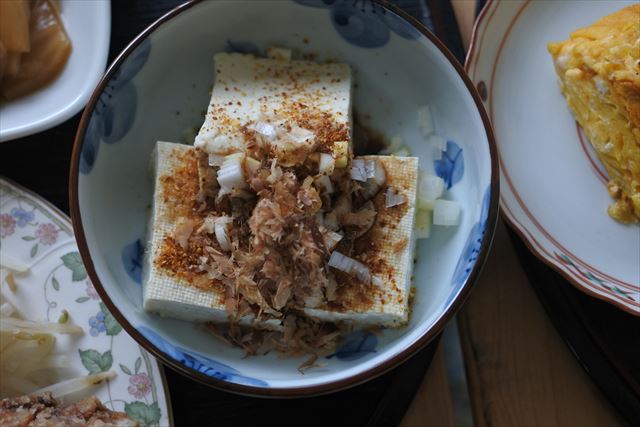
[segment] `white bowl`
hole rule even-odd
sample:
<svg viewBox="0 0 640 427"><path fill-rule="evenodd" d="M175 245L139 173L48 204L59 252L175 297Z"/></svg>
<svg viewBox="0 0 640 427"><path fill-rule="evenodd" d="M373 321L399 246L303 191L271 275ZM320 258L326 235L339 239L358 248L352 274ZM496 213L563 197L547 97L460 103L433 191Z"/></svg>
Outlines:
<svg viewBox="0 0 640 427"><path fill-rule="evenodd" d="M0 143L46 130L72 117L84 107L103 74L107 63L110 35L110 2L106 0L83 1L61 0L61 17L72 44L72 52L62 74L49 85L29 95L0 105Z"/></svg>
<svg viewBox="0 0 640 427"><path fill-rule="evenodd" d="M70 189L70 206L82 258L105 303L130 334L165 363L199 381L236 392L262 395L297 396L330 392L365 381L398 365L429 342L461 305L486 256L497 218L498 172L492 134L481 101L460 66L433 35L393 6L385 9L376 2L329 1L303 0L295 1L214 1L186 3L152 25L125 50L99 85L84 114L74 145ZM371 115L371 123L388 135L401 135L426 171L436 171L451 181L449 196L463 205L462 223L456 228L435 228L431 238L418 244L415 271L416 298L408 327L385 330L380 336L359 332L348 338L323 368L311 369L303 375L296 369L304 359L280 359L277 355L243 358L243 352L220 343L197 325L156 316L143 311L140 281L141 255L152 190L147 166L156 140L180 141L185 128L201 126L213 77L213 53L228 49L261 50L272 43L319 55L318 60L331 58L350 63L354 69L356 110ZM447 155L458 160L434 162L430 146L418 135L416 110L425 103L432 106L438 133L450 139Z"/></svg>

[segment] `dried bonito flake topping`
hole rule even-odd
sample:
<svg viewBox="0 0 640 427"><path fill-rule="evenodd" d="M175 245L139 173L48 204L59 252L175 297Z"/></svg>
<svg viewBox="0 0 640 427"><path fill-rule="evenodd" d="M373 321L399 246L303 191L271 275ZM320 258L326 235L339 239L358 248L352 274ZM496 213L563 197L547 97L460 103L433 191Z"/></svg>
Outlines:
<svg viewBox="0 0 640 427"><path fill-rule="evenodd" d="M254 355L272 348L289 355L311 354L302 368L314 367L320 354L334 346L345 331L343 321L349 313L382 314L399 326L407 321L406 283L410 274L409 244L399 245L400 235L413 227L418 160L370 156L354 158L351 140L351 72L345 64L316 64L292 60L278 51L271 52L275 59L260 59L250 55L216 54L216 80L206 118L192 149L197 160L197 193L195 201L174 218L173 234L167 235L155 265L195 287L221 296L217 307L223 307L229 322L224 329L211 326L218 336ZM185 205L179 189L193 187L180 181L181 175L171 181L171 202ZM328 313L335 318L322 320L318 313ZM381 309L393 304L393 314Z"/></svg>

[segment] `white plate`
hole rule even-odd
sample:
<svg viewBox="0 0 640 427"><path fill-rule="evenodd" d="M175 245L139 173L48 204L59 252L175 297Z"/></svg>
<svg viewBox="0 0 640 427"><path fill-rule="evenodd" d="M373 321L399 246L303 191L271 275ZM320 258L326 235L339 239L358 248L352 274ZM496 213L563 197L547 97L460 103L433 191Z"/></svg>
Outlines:
<svg viewBox="0 0 640 427"><path fill-rule="evenodd" d="M0 142L22 137L46 130L68 119L77 113L86 105L93 90L99 81L106 67L110 39L111 9L109 0L98 0L84 1L62 0L60 4L63 23L72 43L72 52L62 74L52 83L30 95L0 105Z"/></svg>
<svg viewBox="0 0 640 427"><path fill-rule="evenodd" d="M84 334L79 338L57 336L54 352L67 355L74 362L69 376L76 376L110 370L116 371L117 377L90 390L110 409L125 412L145 426L170 426L170 405L163 375L156 360L138 345L117 323L100 300L87 275L80 258L69 219L39 197L0 179L0 256L10 255L19 262L30 267L29 273L16 275L17 291L12 293L6 284L1 284L3 293L17 308L26 319L57 321L64 309L69 313L69 321L83 328Z"/></svg>
<svg viewBox="0 0 640 427"><path fill-rule="evenodd" d="M589 294L607 301L635 315L640 315L640 226L619 224L607 215L606 209L611 201L606 189L604 171L583 135L570 112L560 91L551 58L546 49L547 42L565 40L572 30L589 25L601 17L618 10L634 2L620 1L498 1L487 4L475 28L473 41L466 63L467 72L482 94L495 131L501 163L501 205L503 214L537 256L560 272L572 283Z"/></svg>

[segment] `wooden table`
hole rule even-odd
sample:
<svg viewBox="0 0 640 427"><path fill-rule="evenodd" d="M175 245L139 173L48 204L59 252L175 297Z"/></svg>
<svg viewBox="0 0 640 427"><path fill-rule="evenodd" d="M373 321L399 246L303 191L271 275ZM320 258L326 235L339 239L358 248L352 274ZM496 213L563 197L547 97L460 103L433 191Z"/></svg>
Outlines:
<svg viewBox="0 0 640 427"><path fill-rule="evenodd" d="M468 301L457 317L463 353L474 426L610 426L625 425L623 421L578 362L556 331L531 287L517 258L505 224L501 221L485 268ZM447 376L447 364L441 347L435 355L434 362L403 421L402 426L444 426L462 425L455 415L451 389ZM475 13L475 0L452 0L464 44L468 46Z"/></svg>

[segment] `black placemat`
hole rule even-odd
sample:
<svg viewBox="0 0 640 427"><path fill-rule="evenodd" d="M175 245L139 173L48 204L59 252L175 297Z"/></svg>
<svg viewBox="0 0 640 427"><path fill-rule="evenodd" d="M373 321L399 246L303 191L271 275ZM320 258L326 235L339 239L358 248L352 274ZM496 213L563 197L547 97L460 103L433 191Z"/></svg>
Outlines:
<svg viewBox="0 0 640 427"><path fill-rule="evenodd" d="M399 424L410 404L431 362L440 339L438 336L425 348L399 367L373 380L345 391L319 397L292 400L255 398L231 394L212 389L190 380L169 369L165 370L171 401L175 427L190 426L239 426L264 425L267 419L281 426L295 425L316 426L338 425L361 426L391 426ZM68 214L68 175L72 145L80 117L77 115L55 128L24 138L0 144L0 173L44 197ZM113 60L131 40L152 22L183 1L174 0L113 0L109 63ZM392 0L411 13L419 1L425 1L432 10L425 22L452 50L459 60L463 61L463 48L450 2L439 0Z"/></svg>

